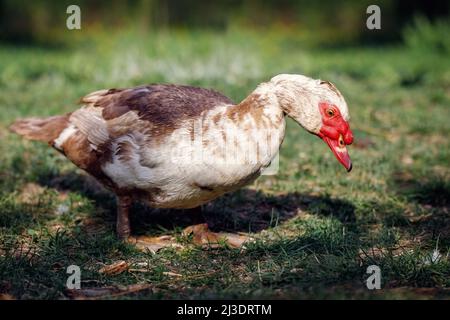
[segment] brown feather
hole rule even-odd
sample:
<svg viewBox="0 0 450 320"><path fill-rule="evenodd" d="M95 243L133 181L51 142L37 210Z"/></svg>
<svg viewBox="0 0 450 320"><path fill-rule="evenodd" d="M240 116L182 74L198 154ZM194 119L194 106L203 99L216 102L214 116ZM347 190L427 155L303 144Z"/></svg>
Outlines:
<svg viewBox="0 0 450 320"><path fill-rule="evenodd" d="M69 115L65 115L61 116L54 116L46 118L29 118L16 120L10 127L11 131L24 137L31 140L36 140L45 142L52 143L69 124L68 117L69 119Z"/></svg>
<svg viewBox="0 0 450 320"><path fill-rule="evenodd" d="M118 117L130 111L134 111L138 113L139 117L156 125L173 126L181 120L192 118L200 115L204 111L219 105L230 104L234 104L231 100L225 96L213 90L189 86L162 84L164 85L153 85L141 86L129 89L111 89L101 93L93 103L94 106L103 108L103 116L105 120L110 120ZM93 101L90 98L82 101Z"/></svg>

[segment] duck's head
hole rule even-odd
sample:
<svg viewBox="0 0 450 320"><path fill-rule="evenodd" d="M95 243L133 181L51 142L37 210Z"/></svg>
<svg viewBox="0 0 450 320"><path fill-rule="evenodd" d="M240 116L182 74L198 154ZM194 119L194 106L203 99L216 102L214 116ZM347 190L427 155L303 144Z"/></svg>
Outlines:
<svg viewBox="0 0 450 320"><path fill-rule="evenodd" d="M318 136L328 145L339 162L349 171L352 169L352 163L347 150L346 146L353 142L353 134L348 123L349 119L349 114L347 105L342 95L333 84L327 81L317 80L300 75L283 74L273 77L270 82L274 87L280 105L285 113L297 122L305 129L309 132Z"/></svg>

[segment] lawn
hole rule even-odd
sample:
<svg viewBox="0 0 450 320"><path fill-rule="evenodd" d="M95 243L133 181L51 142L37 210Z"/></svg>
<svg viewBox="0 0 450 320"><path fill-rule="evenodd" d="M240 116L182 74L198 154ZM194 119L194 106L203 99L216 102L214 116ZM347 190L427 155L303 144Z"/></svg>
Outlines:
<svg viewBox="0 0 450 320"><path fill-rule="evenodd" d="M274 32L264 33L231 30L225 33L169 31L143 36L132 32L83 40L65 48L0 46L0 295L21 299L61 299L92 296L98 297L157 299L182 298L365 298L450 298L450 111L450 60L446 51L433 51L410 43L378 47L332 48L305 47L291 35ZM26 141L8 132L8 126L15 118L59 114L74 110L80 97L97 89L161 82L196 85L217 89L236 101L240 101L260 83L279 73L297 73L334 82L347 99L355 141L349 148L354 170L349 174L339 164L325 144L290 120L281 152L279 174L259 178L255 183L204 206L204 213L211 229L230 232L250 232L255 240L241 250L227 247L205 248L194 244L180 232L189 224L189 216L172 211L153 210L138 204L133 207L132 228L139 235L175 235L183 248L167 248L154 253L140 251L115 239L115 199L62 156L44 144ZM82 291L75 292L66 289L67 268L70 264L81 267ZM382 290L367 290L368 265L380 266ZM119 272L101 272L103 267L122 261L129 267Z"/></svg>

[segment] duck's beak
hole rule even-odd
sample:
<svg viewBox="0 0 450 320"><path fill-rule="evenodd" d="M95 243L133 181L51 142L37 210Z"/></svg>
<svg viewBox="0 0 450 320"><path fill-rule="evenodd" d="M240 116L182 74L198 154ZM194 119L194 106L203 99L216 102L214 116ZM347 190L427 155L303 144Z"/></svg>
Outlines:
<svg viewBox="0 0 450 320"><path fill-rule="evenodd" d="M338 139L332 139L326 136L322 138L328 145L333 153L337 159L346 169L349 173L352 169L352 163L345 144L342 135L341 136L340 134Z"/></svg>
<svg viewBox="0 0 450 320"><path fill-rule="evenodd" d="M341 115L339 109L326 103L322 103L318 105L322 116L322 126L317 134L321 139L325 141L339 162L345 167L349 173L352 169L352 163L349 155L346 146L353 143L353 134L348 123Z"/></svg>

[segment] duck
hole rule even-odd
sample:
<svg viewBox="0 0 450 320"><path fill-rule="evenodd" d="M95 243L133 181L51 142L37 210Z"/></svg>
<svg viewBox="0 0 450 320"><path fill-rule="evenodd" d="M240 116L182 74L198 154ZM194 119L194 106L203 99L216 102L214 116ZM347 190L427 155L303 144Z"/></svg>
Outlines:
<svg viewBox="0 0 450 320"><path fill-rule="evenodd" d="M81 107L70 113L42 118L35 117L16 120L10 127L11 131L27 139L45 142L62 154L76 166L89 174L117 196L116 234L120 239L125 240L131 238L130 217L130 208L134 201L141 201L154 208L195 209L225 194L239 189L253 182L269 167L279 151L285 135L286 116L291 118L308 132L319 137L327 144L338 161L350 172L353 167L347 148L354 140L349 124L350 117L347 104L343 96L333 83L296 74L279 74L260 84L241 103L235 103L229 98L215 90L185 85L165 84L153 84L121 89L106 89L93 92L80 99Z"/></svg>

